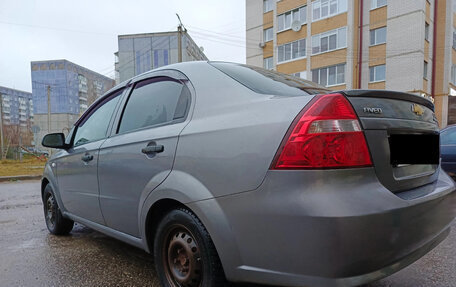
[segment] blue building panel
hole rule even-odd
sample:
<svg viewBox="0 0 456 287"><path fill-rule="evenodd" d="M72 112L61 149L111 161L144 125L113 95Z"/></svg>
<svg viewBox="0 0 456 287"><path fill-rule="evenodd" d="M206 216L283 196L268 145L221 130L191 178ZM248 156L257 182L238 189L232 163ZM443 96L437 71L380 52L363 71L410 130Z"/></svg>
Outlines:
<svg viewBox="0 0 456 287"><path fill-rule="evenodd" d="M116 76L120 83L130 78L156 68L179 62L178 56L179 52L178 47L178 32L165 32L163 33L136 34L132 35L122 35L118 37L118 43L119 51L115 54L118 58L116 65ZM208 59L185 31L182 35L182 61L208 60Z"/></svg>
<svg viewBox="0 0 456 287"><path fill-rule="evenodd" d="M32 91L35 114L48 114L48 90L49 88L51 113L56 114L71 114L78 115L82 114L93 101L114 86L114 80L75 64L65 60L53 60L49 61L39 61L31 63Z"/></svg>

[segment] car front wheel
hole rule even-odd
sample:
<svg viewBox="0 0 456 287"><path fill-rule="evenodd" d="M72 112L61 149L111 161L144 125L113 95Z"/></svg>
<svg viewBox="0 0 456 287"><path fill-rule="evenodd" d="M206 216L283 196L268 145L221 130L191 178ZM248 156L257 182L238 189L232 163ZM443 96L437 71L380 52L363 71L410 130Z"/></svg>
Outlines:
<svg viewBox="0 0 456 287"><path fill-rule="evenodd" d="M162 286L176 287L181 286L189 287L206 286L221 286L225 285L225 279L222 267L213 243L207 231L197 217L190 211L184 208L173 210L166 214L159 224L155 234L154 247L154 256L157 272Z"/></svg>
<svg viewBox="0 0 456 287"><path fill-rule="evenodd" d="M46 225L50 233L57 235L66 235L72 230L74 223L72 220L63 217L59 208L56 200L55 195L49 183L45 188L43 196L44 213Z"/></svg>

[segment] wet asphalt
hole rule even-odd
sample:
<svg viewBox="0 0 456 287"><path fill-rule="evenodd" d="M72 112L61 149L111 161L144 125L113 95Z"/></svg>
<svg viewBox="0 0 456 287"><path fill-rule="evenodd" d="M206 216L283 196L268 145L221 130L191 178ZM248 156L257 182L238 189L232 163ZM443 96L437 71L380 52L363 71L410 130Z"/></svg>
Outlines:
<svg viewBox="0 0 456 287"><path fill-rule="evenodd" d="M44 221L41 201L39 193L40 185L39 181L25 181L13 183L0 183L0 287L7 286L159 286L153 263L152 256L141 250L106 236L81 225L77 224L69 236L53 236L48 233ZM456 287L456 222L448 238L432 251L418 261L394 275L377 282L364 286L367 287L384 287L388 286L415 287L425 286Z"/></svg>

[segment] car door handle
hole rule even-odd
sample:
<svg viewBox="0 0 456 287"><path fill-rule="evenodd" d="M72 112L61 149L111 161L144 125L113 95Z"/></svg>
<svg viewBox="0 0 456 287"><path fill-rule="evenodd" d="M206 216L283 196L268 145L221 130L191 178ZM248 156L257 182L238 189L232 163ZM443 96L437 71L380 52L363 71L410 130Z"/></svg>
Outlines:
<svg viewBox="0 0 456 287"><path fill-rule="evenodd" d="M142 148L141 152L145 154L149 154L160 153L164 151L164 146L162 145L153 145L149 146Z"/></svg>
<svg viewBox="0 0 456 287"><path fill-rule="evenodd" d="M93 155L92 155L87 154L81 157L82 161L86 162L86 163L93 160Z"/></svg>

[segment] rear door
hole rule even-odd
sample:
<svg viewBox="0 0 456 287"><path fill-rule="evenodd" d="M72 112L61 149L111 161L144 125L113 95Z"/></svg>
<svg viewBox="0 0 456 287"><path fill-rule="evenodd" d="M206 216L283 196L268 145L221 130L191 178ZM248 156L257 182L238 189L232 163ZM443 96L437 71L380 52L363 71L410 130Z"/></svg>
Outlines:
<svg viewBox="0 0 456 287"><path fill-rule="evenodd" d="M398 192L408 190L434 182L438 177L439 157L439 127L433 111L434 105L425 98L405 93L386 91L364 90L345 91L347 97L355 109L362 124L377 176L382 184L393 192Z"/></svg>
<svg viewBox="0 0 456 287"><path fill-rule="evenodd" d="M144 79L133 84L130 94L125 100L122 111L112 132L112 136L105 141L101 147L99 156L98 173L100 192L100 204L107 226L139 238L139 223L138 216L142 199L165 179L172 169L179 134L187 123L187 117L191 101L191 94L188 82L184 76L178 77L166 75L162 73L150 78Z"/></svg>

